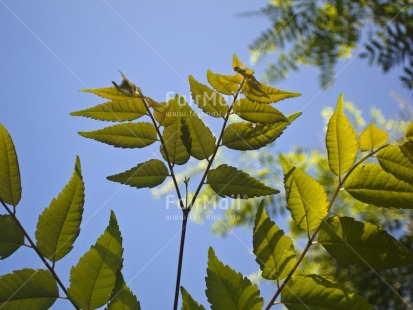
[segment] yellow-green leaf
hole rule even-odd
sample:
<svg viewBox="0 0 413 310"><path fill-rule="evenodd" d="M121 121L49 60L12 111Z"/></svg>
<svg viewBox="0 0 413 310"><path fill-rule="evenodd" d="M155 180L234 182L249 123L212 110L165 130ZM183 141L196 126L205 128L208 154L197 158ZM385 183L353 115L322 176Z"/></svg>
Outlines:
<svg viewBox="0 0 413 310"><path fill-rule="evenodd" d="M114 87L106 87L104 88L92 88L94 89L87 88L80 90L83 92L88 92L103 98L113 100L129 100L132 98L131 97L123 93L116 88Z"/></svg>
<svg viewBox="0 0 413 310"><path fill-rule="evenodd" d="M243 119L254 123L267 124L272 124L280 122L285 122L289 120L278 110L269 105L262 104L255 102L251 101L247 98L243 98L238 100L234 102L233 109L234 113Z"/></svg>
<svg viewBox="0 0 413 310"><path fill-rule="evenodd" d="M357 135L350 122L344 113L343 104L343 95L340 94L335 111L329 121L326 137L326 141L329 165L331 170L335 175L340 176L350 170L354 163L357 155L358 146L357 139Z"/></svg>
<svg viewBox="0 0 413 310"><path fill-rule="evenodd" d="M128 185L132 187L140 188L147 187L151 188L156 186L162 183L169 174L167 168L163 162L157 159L153 159L137 165L137 166L131 169L121 173L107 177L108 180Z"/></svg>
<svg viewBox="0 0 413 310"><path fill-rule="evenodd" d="M367 269L376 269L395 268L405 266L413 263L413 253L409 250L401 243L381 228L373 224L356 221L353 218L333 216L326 220L323 224L318 237L318 242L321 243L330 254L339 261L350 264L357 264Z"/></svg>
<svg viewBox="0 0 413 310"><path fill-rule="evenodd" d="M404 181L413 185L413 164L404 154L401 150L399 146L393 145L389 145L377 153L377 157L381 166L386 172L390 173L398 179Z"/></svg>
<svg viewBox="0 0 413 310"><path fill-rule="evenodd" d="M229 107L224 97L210 88L205 85L200 83L190 74L189 80L192 98L197 105L202 110L207 114L213 117L222 117L226 115L229 109Z"/></svg>
<svg viewBox="0 0 413 310"><path fill-rule="evenodd" d="M387 142L389 138L389 134L385 131L377 127L372 123L371 124L367 126L363 132L361 134L359 138L359 146L361 151L371 151L383 145Z"/></svg>
<svg viewBox="0 0 413 310"><path fill-rule="evenodd" d="M280 158L284 173L284 180L287 204L287 208L291 211L292 217L297 226L304 230L309 231L313 230L321 225L322 221L327 214L327 196L325 190L319 183L306 173L290 164L284 156L280 156Z"/></svg>
<svg viewBox="0 0 413 310"><path fill-rule="evenodd" d="M413 142L413 122L410 122L407 127L405 131L405 135L406 139L410 141L411 142Z"/></svg>
<svg viewBox="0 0 413 310"><path fill-rule="evenodd" d="M384 171L380 165L376 164L365 164L357 167L346 180L345 185L345 190L355 198L365 203L375 205L375 206L388 208L392 207L396 208L413 209L413 186L405 182L398 179L391 174Z"/></svg>
<svg viewBox="0 0 413 310"><path fill-rule="evenodd" d="M71 111L70 115L75 116L81 116L103 121L121 122L134 120L139 118L147 113L146 109L143 102L141 98L129 98L122 100L113 100L109 102L103 103L93 107L83 110L72 112Z"/></svg>
<svg viewBox="0 0 413 310"><path fill-rule="evenodd" d="M0 123L0 198L6 203L11 205L15 207L19 202L21 198L21 190L22 192L21 184L19 168L17 156L15 149L14 144L10 135L4 126Z"/></svg>
<svg viewBox="0 0 413 310"><path fill-rule="evenodd" d="M264 300L260 297L258 288L256 284L253 285L250 280L223 263L217 258L212 248L210 248L208 254L208 264L206 282L207 289L206 294L212 310L261 310L264 304Z"/></svg>
<svg viewBox="0 0 413 310"><path fill-rule="evenodd" d="M351 310L373 310L374 308L363 298L353 293L340 284L331 281L324 277L316 275L296 275L290 280L282 291L281 296L281 302L290 310L306 310L310 309L319 310Z"/></svg>
<svg viewBox="0 0 413 310"><path fill-rule="evenodd" d="M260 266L263 278L271 280L281 280L286 277L296 263L296 256L294 250L292 241L289 237L285 236L283 231L268 217L264 207L264 202L261 202L257 212L253 233L253 247L257 262Z"/></svg>
<svg viewBox="0 0 413 310"><path fill-rule="evenodd" d="M209 171L207 177L206 184L209 184L212 188L219 196L245 199L279 193L279 191L265 185L248 174L233 167L223 164L214 169Z"/></svg>
<svg viewBox="0 0 413 310"><path fill-rule="evenodd" d="M208 70L207 73L207 78L210 85L218 92L222 94L230 95L234 95L238 91L241 81L242 83L243 78L242 76L237 74L235 75L223 75L214 73L210 70Z"/></svg>
<svg viewBox="0 0 413 310"><path fill-rule="evenodd" d="M252 83L244 83L241 90L244 95L250 100L256 102L268 104L269 103L274 103L282 100L287 98L291 98L300 96L302 94L295 92L291 92L283 90L260 83L259 86L259 91L252 86Z"/></svg>
<svg viewBox="0 0 413 310"><path fill-rule="evenodd" d="M115 287L111 295L110 301L106 310L140 310L141 308L140 304L136 297L126 284L124 280L123 276L120 270L117 271Z"/></svg>
<svg viewBox="0 0 413 310"><path fill-rule="evenodd" d="M79 132L79 135L88 138L107 144L122 148L142 148L147 146L157 141L157 133L155 128L152 123L145 122L140 123L130 123L120 124L104 128L99 130L88 132Z"/></svg>
<svg viewBox="0 0 413 310"><path fill-rule="evenodd" d="M59 296L59 291L55 280L49 271L41 269L37 270L30 269L14 270L13 273L4 275L0 277L0 309L7 310L18 310L22 309L39 310L45 310L51 308Z"/></svg>
<svg viewBox="0 0 413 310"><path fill-rule="evenodd" d="M254 72L253 70L249 68L239 60L236 54L233 54L233 59L232 66L234 70L236 72L246 76L254 74Z"/></svg>
<svg viewBox="0 0 413 310"><path fill-rule="evenodd" d="M180 103L182 108L183 124L186 127L189 134L189 139L184 139L183 141L186 147L189 154L195 158L200 160L208 158L212 155L215 149L215 142L216 140L211 131L203 122L187 103L182 96L180 98Z"/></svg>
<svg viewBox="0 0 413 310"><path fill-rule="evenodd" d="M248 123L249 122L241 122L230 124L225 130L222 139L222 145L223 145L231 149L246 151L244 150L255 150L265 146L273 142L282 134L284 129L302 113L298 112L288 116L286 121L268 125Z"/></svg>
<svg viewBox="0 0 413 310"><path fill-rule="evenodd" d="M180 113L180 108L178 100L178 96L174 96L176 97L174 99L170 99L167 103L159 103L162 105L157 107L154 111L154 117L158 123L162 126L167 127L173 124Z"/></svg>
<svg viewBox="0 0 413 310"><path fill-rule="evenodd" d="M182 303L182 307L181 310L205 310L204 306L197 303L187 291L181 286Z"/></svg>
<svg viewBox="0 0 413 310"><path fill-rule="evenodd" d="M112 210L109 224L102 235L98 239L96 243L80 259L76 266L71 268L70 277L70 286L68 290L71 297L80 308L89 310L99 308L108 302L111 294L115 286L117 272L122 266L122 255L123 251L122 244L122 239L118 224L115 215Z"/></svg>
<svg viewBox="0 0 413 310"><path fill-rule="evenodd" d="M399 146L400 148L400 149L406 158L408 158L411 163L413 164L413 142L408 141Z"/></svg>
<svg viewBox="0 0 413 310"><path fill-rule="evenodd" d="M24 244L24 234L16 223L10 215L0 215L0 259L5 259L11 255L20 248L20 246Z"/></svg>
<svg viewBox="0 0 413 310"><path fill-rule="evenodd" d="M39 217L35 234L37 242L37 246L43 255L52 262L58 261L71 251L74 243L80 231L80 226L83 212L84 200L84 185L81 172L81 167L79 157L77 157L75 167L71 178L57 198L53 199L49 207L45 209Z"/></svg>

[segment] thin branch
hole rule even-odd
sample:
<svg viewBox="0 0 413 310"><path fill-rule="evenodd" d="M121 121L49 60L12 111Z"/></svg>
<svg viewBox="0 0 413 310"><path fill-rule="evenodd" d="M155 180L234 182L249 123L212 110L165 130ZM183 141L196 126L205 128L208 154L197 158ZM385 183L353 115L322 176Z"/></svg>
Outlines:
<svg viewBox="0 0 413 310"><path fill-rule="evenodd" d="M46 267L50 272L67 297L67 299L71 302L75 309L80 310L80 309L71 298L66 288L55 271L52 267L47 261L35 244L25 229L17 218L16 213L11 210L10 209L4 201L0 198L0 202L10 215L23 233L30 245L35 251Z"/></svg>

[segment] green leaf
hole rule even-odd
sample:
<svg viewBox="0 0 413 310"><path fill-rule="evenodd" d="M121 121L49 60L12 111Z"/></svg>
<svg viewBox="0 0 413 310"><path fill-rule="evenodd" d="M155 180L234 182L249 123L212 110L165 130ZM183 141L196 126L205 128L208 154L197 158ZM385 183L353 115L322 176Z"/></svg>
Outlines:
<svg viewBox="0 0 413 310"><path fill-rule="evenodd" d="M98 239L95 245L92 246L89 251L82 256L76 266L72 267L70 274L70 286L68 290L71 297L81 309L95 309L101 307L109 301L111 293L115 286L117 272L122 266L122 255L123 251L122 244L122 239L118 224L115 215L112 210L109 224L102 235Z"/></svg>
<svg viewBox="0 0 413 310"><path fill-rule="evenodd" d="M361 151L371 151L383 145L388 141L389 137L388 133L385 131L377 127L372 123L371 124L367 126L363 132L361 134L359 138L359 147Z"/></svg>
<svg viewBox="0 0 413 310"><path fill-rule="evenodd" d="M155 128L152 123L144 122L142 123L130 123L120 124L104 128L99 130L88 132L79 132L80 135L84 137L93 139L97 141L117 147L126 148L140 148L145 147L157 141L157 133Z"/></svg>
<svg viewBox="0 0 413 310"><path fill-rule="evenodd" d="M233 167L223 164L214 169L209 171L207 177L206 184L209 184L212 188L219 196L245 199L262 196L275 194L279 193L279 191L265 185L248 174Z"/></svg>
<svg viewBox="0 0 413 310"><path fill-rule="evenodd" d="M187 291L181 286L182 303L182 307L181 310L205 310L204 306L197 303Z"/></svg>
<svg viewBox="0 0 413 310"><path fill-rule="evenodd" d="M375 206L388 208L392 207L396 208L413 209L413 186L396 178L391 174L386 172L377 164L367 164L358 166L348 178L345 183L345 190L355 198L365 203L375 205Z"/></svg>
<svg viewBox="0 0 413 310"><path fill-rule="evenodd" d="M234 113L243 119L255 123L268 124L272 124L280 122L285 122L289 120L278 110L269 105L262 104L248 100L247 98L243 98L238 100L234 102L233 109Z"/></svg>
<svg viewBox="0 0 413 310"><path fill-rule="evenodd" d="M183 118L184 126L186 126L189 133L190 144L187 140L183 140L187 149L188 153L195 158L200 160L209 158L215 150L215 142L216 140L211 131L203 122L187 103L183 97L180 97L180 102L182 109Z"/></svg>
<svg viewBox="0 0 413 310"><path fill-rule="evenodd" d="M132 187L141 188L147 187L151 188L161 184L169 174L167 168L163 162L157 159L153 159L137 165L137 166L131 169L121 173L107 177L108 180L128 185Z"/></svg>
<svg viewBox="0 0 413 310"><path fill-rule="evenodd" d="M380 269L401 267L413 263L413 252L409 251L406 247L381 228L373 224L356 221L353 218L333 216L325 221L319 233L318 240L332 256L341 262L352 264L357 264L369 269Z"/></svg>
<svg viewBox="0 0 413 310"><path fill-rule="evenodd" d="M296 257L293 246L293 242L289 237L285 236L283 231L269 218L265 210L263 201L262 200L257 212L253 233L253 245L257 263L259 264L262 272L262 277L269 280L281 280L286 277L296 263Z"/></svg>
<svg viewBox="0 0 413 310"><path fill-rule="evenodd" d="M5 259L11 255L20 248L20 246L24 244L24 234L16 223L10 215L0 215L0 259Z"/></svg>
<svg viewBox="0 0 413 310"><path fill-rule="evenodd" d="M121 122L134 120L139 118L147 113L146 109L141 99L137 98L129 98L122 100L114 100L83 110L72 112L71 111L70 115L75 116L81 116L103 121Z"/></svg>
<svg viewBox="0 0 413 310"><path fill-rule="evenodd" d="M280 122L270 125L254 124L246 122L241 122L230 124L225 130L222 139L222 145L223 145L231 149L246 151L244 150L255 150L265 146L273 142L282 134L284 129L302 113L298 112L287 117L287 121Z"/></svg>
<svg viewBox="0 0 413 310"><path fill-rule="evenodd" d="M289 310L306 310L311 309L324 310L347 310L351 309L364 310L373 310L374 308L363 298L351 292L342 285L331 281L324 277L315 275L296 275L290 280L282 291L281 296L281 301Z"/></svg>
<svg viewBox="0 0 413 310"><path fill-rule="evenodd" d="M21 198L21 190L22 192L21 184L19 168L17 156L15 149L14 144L10 135L4 126L0 122L0 198L6 203L16 207L19 202Z"/></svg>
<svg viewBox="0 0 413 310"><path fill-rule="evenodd" d="M261 310L264 304L264 300L260 297L258 288L256 284L252 285L251 281L240 273L223 264L216 256L212 248L210 248L208 254L208 264L206 282L207 289L206 294L212 310Z"/></svg>
<svg viewBox="0 0 413 310"><path fill-rule="evenodd" d="M223 75L214 73L210 70L208 70L207 73L207 78L209 83L217 92L228 95L232 95L236 94L243 79L244 78L240 75L236 74L237 75Z"/></svg>
<svg viewBox="0 0 413 310"><path fill-rule="evenodd" d="M49 207L45 209L39 218L35 235L37 242L37 246L43 255L53 263L61 259L71 251L74 243L79 234L83 211L84 201L84 185L81 172L80 160L77 156L74 170L71 178L57 198L53 199Z"/></svg>
<svg viewBox="0 0 413 310"><path fill-rule="evenodd" d="M182 126L180 112L175 117L174 122L169 126L165 128L162 134L162 137L164 144L160 145L160 151L164 159L170 163L180 165L185 164L189 160L190 156L182 140L182 132L181 128ZM165 151L164 145L166 146L166 151L168 156L166 156ZM188 135L189 138L189 132Z"/></svg>
<svg viewBox="0 0 413 310"><path fill-rule="evenodd" d="M103 88L95 88L91 89L89 88L81 89L82 92L86 92L91 93L98 96L106 99L117 100L130 100L131 98L130 96L125 94L114 87L107 87Z"/></svg>
<svg viewBox="0 0 413 310"><path fill-rule="evenodd" d="M405 132L405 136L408 141L413 142L413 122L410 122L407 127Z"/></svg>
<svg viewBox="0 0 413 310"><path fill-rule="evenodd" d="M283 90L260 83L259 84L259 90L261 91L261 95L257 90L253 88L251 83L244 83L241 90L244 95L250 100L255 102L264 103L274 103L282 100L287 98L291 98L300 96L302 94L295 92L291 92Z"/></svg>
<svg viewBox="0 0 413 310"><path fill-rule="evenodd" d="M284 182L286 194L287 208L291 211L292 217L297 226L304 230L310 231L320 226L327 213L327 195L323 187L319 183L306 173L290 164L284 156L280 156L280 158L284 173Z"/></svg>
<svg viewBox="0 0 413 310"><path fill-rule="evenodd" d="M160 106L156 107L154 111L154 117L158 123L162 126L167 127L173 124L177 118L178 117L180 117L180 113L181 109L179 105L178 99L178 95L176 95L174 99L170 99L167 103L160 103Z"/></svg>
<svg viewBox="0 0 413 310"><path fill-rule="evenodd" d="M413 165L413 142L408 141L403 144L399 146L401 151L402 151L405 157L409 159L409 160Z"/></svg>
<svg viewBox="0 0 413 310"><path fill-rule="evenodd" d="M253 70L247 67L246 66L246 65L239 60L236 54L233 54L233 59L232 66L234 70L235 71L243 75L248 76L250 76L255 73L254 72Z"/></svg>
<svg viewBox="0 0 413 310"><path fill-rule="evenodd" d="M108 305L107 310L140 310L141 308L140 304L137 298L127 286L125 282L122 274L120 270L117 271L115 287L111 295L110 301Z"/></svg>
<svg viewBox="0 0 413 310"><path fill-rule="evenodd" d="M50 272L45 270L22 269L13 271L13 273L4 275L0 277L0 309L7 310L18 310L22 309L39 310L49 309L55 302L59 295L57 284Z"/></svg>
<svg viewBox="0 0 413 310"><path fill-rule="evenodd" d="M192 98L199 108L203 110L207 114L213 117L222 117L226 115L229 109L229 107L224 97L219 94L205 85L200 83L190 74L189 80Z"/></svg>
<svg viewBox="0 0 413 310"><path fill-rule="evenodd" d="M385 148L381 150L377 153L377 157L379 162L381 166L386 172L390 173L398 179L406 182L413 186L413 164L404 154L401 150L399 146L394 145L390 145Z"/></svg>
<svg viewBox="0 0 413 310"><path fill-rule="evenodd" d="M343 95L340 94L335 111L329 121L326 136L326 141L329 165L331 170L335 175L340 176L350 170L354 163L357 155L358 146L357 139L357 135L348 119L344 113L343 106Z"/></svg>

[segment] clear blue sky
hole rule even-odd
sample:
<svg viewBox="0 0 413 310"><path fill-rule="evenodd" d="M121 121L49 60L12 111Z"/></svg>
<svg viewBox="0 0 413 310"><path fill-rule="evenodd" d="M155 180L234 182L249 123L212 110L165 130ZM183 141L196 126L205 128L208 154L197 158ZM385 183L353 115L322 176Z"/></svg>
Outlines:
<svg viewBox="0 0 413 310"><path fill-rule="evenodd" d="M106 176L126 170L152 157L153 152L158 152L158 145L136 150L117 149L80 137L77 132L97 129L111 124L69 116L69 112L93 106L101 102L97 97L78 91L82 88L110 86L112 80L121 80L117 69L122 71L148 95L162 102L169 90L188 96L189 92L187 77L190 73L203 83L207 69L222 73L231 73L232 54L237 53L240 59L247 63L249 56L247 46L269 23L265 19L236 17L236 14L262 7L267 1L96 1L0 1L0 95L0 122L11 132L18 154L23 185L23 195L17 213L24 225L33 237L37 217L68 181L73 169L76 154L80 156L86 185L86 200L81 233L72 252L57 264L57 270L68 286L69 269L94 242L108 224L110 209L115 211L121 228L125 250L123 274L130 287L138 297L144 309L168 309L172 307L181 222L165 220L166 214L179 214L178 210L165 210L163 199L154 200L148 189L138 190L107 181ZM381 107L389 117L398 112L398 105L389 93L393 92L411 103L411 95L401 88L396 74L383 76L378 68L369 68L364 61L355 60L340 63L336 84L328 92L320 91L316 70L306 68L276 86L287 90L303 92L301 97L283 102L278 106L285 114L300 110L305 114L278 141L279 149L290 150L293 145L322 146L320 112L323 106L334 106L340 92L344 93L345 99L356 103L366 116L371 106ZM196 299L208 305L204 296L207 250L212 244L221 260L247 275L258 269L251 254L251 230L239 229L224 239L212 236L210 232L211 221L201 225L189 223L184 263L182 283ZM41 268L42 264L31 249L22 248L10 258L0 262L0 274L23 268ZM70 303L58 300L52 309L71 309ZM263 290L263 296L267 301L273 291L267 285ZM259 65L254 68L257 73L263 72L264 67Z"/></svg>

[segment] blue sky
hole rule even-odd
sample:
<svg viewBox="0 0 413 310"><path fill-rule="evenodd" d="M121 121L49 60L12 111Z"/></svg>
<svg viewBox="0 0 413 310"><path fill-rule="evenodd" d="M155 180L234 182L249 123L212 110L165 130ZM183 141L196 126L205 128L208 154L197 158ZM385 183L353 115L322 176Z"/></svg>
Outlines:
<svg viewBox="0 0 413 310"><path fill-rule="evenodd" d="M266 19L237 17L236 14L264 6L267 1L96 1L0 1L0 77L0 121L12 135L18 153L23 185L23 197L18 208L18 216L33 237L37 217L64 186L72 173L76 155L80 155L86 187L86 201L81 233L72 252L57 264L57 271L68 285L69 269L96 240L108 224L110 209L115 211L121 228L125 250L124 276L145 309L164 309L172 306L179 241L180 222L166 220L166 214L181 214L176 210L165 210L164 199L154 200L148 189L138 190L107 181L106 176L123 171L151 158L153 152L158 152L158 145L136 150L117 149L80 137L76 132L98 129L110 124L70 116L69 112L90 107L103 101L92 95L79 92L81 88L110 86L112 80L120 81L119 69L148 95L162 102L167 93L173 91L189 97L188 77L189 73L205 84L207 68L217 72L230 74L233 52L246 63L249 58L248 45L269 23ZM411 102L411 95L401 87L396 74L382 75L378 68L368 67L365 61L347 60L339 64L336 84L327 91L320 91L316 69L306 68L275 86L288 90L302 92L302 97L281 102L277 107L287 114L303 110L303 116L277 141L279 149L290 150L294 145L323 146L320 110L325 106L334 106L340 92L344 93L345 99L355 102L367 116L371 106L382 108L386 116L394 116L399 109L391 93ZM209 246L213 245L219 258L237 270L249 275L258 269L251 252L251 230L238 229L224 239L212 236L210 232L211 221L201 225L190 223L188 229L182 283L195 298L207 305L204 295L207 252ZM41 262L30 249L22 248L10 258L0 262L0 274L23 268L42 268ZM57 301L53 309L72 309L67 301ZM273 291L268 285L263 288L263 296L267 301ZM265 69L262 64L254 67L258 77Z"/></svg>

